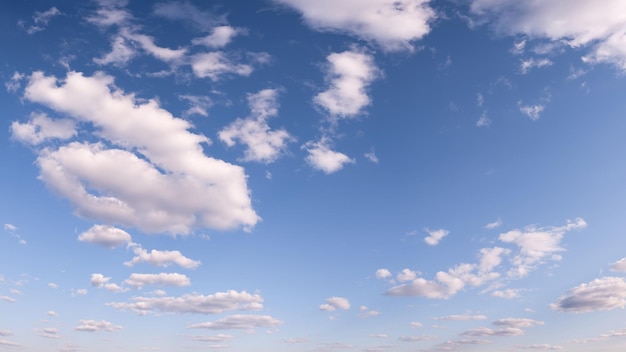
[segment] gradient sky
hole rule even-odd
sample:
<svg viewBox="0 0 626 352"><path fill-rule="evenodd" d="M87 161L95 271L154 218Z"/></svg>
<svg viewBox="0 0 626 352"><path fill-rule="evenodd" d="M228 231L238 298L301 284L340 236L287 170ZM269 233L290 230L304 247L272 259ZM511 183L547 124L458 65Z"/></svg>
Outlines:
<svg viewBox="0 0 626 352"><path fill-rule="evenodd" d="M402 351L622 351L626 349L626 186L626 2L622 0L422 0L94 1L5 1L0 6L1 117L0 154L4 165L0 177L0 351Z"/></svg>

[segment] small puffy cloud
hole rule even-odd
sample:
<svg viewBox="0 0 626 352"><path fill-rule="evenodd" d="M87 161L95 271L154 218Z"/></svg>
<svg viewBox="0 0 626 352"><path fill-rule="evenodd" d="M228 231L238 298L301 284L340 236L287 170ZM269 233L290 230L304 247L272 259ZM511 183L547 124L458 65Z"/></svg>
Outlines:
<svg viewBox="0 0 626 352"><path fill-rule="evenodd" d="M511 250L499 247L494 247L492 248L482 248L480 251L480 260L479 265L480 271L485 272L490 271L499 265L502 261L502 257L511 254Z"/></svg>
<svg viewBox="0 0 626 352"><path fill-rule="evenodd" d="M326 174L331 174L342 169L345 164L354 163L355 161L346 155L342 153L332 150L328 138L324 138L317 142L310 141L303 145L303 148L307 150L309 154L306 158L307 163L312 167L317 170L323 171Z"/></svg>
<svg viewBox="0 0 626 352"><path fill-rule="evenodd" d="M53 310L51 310L47 312L47 315L54 317L58 317L59 315L58 313Z"/></svg>
<svg viewBox="0 0 626 352"><path fill-rule="evenodd" d="M518 103L518 107L521 113L527 116L532 120L534 121L538 120L545 107L545 106L540 104L536 105L523 105L521 101L519 102Z"/></svg>
<svg viewBox="0 0 626 352"><path fill-rule="evenodd" d="M4 296L0 296L0 300L2 300L6 302L13 303L17 301L16 299L8 296L2 295Z"/></svg>
<svg viewBox="0 0 626 352"><path fill-rule="evenodd" d="M195 329L198 328L214 330L233 330L237 329L246 330L253 330L256 328L265 328L278 326L284 322L267 315L239 315L228 316L213 322L208 322L191 325L187 327Z"/></svg>
<svg viewBox="0 0 626 352"><path fill-rule="evenodd" d="M182 287L191 285L190 280L186 275L175 273L144 274L132 273L129 278L124 281L124 284L130 286L140 289L144 286L149 285L160 285L175 286Z"/></svg>
<svg viewBox="0 0 626 352"><path fill-rule="evenodd" d="M618 272L626 272L626 258L623 258L619 260L611 265L611 271Z"/></svg>
<svg viewBox="0 0 626 352"><path fill-rule="evenodd" d="M426 335L422 335L418 336L402 336L398 337L399 342L400 341L407 342L428 341L435 340L438 338L436 336Z"/></svg>
<svg viewBox="0 0 626 352"><path fill-rule="evenodd" d="M179 60L186 54L187 50L183 48L179 49L171 49L157 46L154 42L154 38L146 35L134 33L126 33L125 37L139 44L139 46L151 55L156 58L163 61L167 62L171 62Z"/></svg>
<svg viewBox="0 0 626 352"><path fill-rule="evenodd" d="M72 290L72 296L82 296L87 294L88 292L88 290L86 289L77 289L76 291Z"/></svg>
<svg viewBox="0 0 626 352"><path fill-rule="evenodd" d="M218 292L212 295L188 294L177 297L133 297L130 302L113 302L105 304L120 310L129 310L142 315L155 312L173 313L182 314L186 313L203 314L218 314L232 310L257 310L262 309L263 298L257 294L251 294L244 291L239 292L231 290L226 292Z"/></svg>
<svg viewBox="0 0 626 352"><path fill-rule="evenodd" d="M130 261L124 263L124 265L131 267L141 262L145 262L155 266L163 267L167 267L172 264L175 264L183 268L190 269L196 269L202 262L193 260L185 256L179 251L168 251L152 250L149 252L140 246L135 244L133 247L133 251L135 255Z"/></svg>
<svg viewBox="0 0 626 352"><path fill-rule="evenodd" d="M484 327L482 328L470 329L461 334L463 336L477 337L488 336L519 336L524 334L523 330L516 328L508 328L496 329L496 330Z"/></svg>
<svg viewBox="0 0 626 352"><path fill-rule="evenodd" d="M133 44L129 39L121 35L117 35L111 39L111 51L99 58L94 58L93 60L95 64L102 65L107 65L111 64L117 66L123 66L135 57L137 53Z"/></svg>
<svg viewBox="0 0 626 352"><path fill-rule="evenodd" d="M419 328L423 327L423 324L420 322L410 322L409 325L410 327L415 328Z"/></svg>
<svg viewBox="0 0 626 352"><path fill-rule="evenodd" d="M60 85L57 79L36 71L30 77L25 92L25 99L42 104L60 113L67 114L77 121L93 125L96 137L103 139L108 143L74 142L56 148L45 148L39 151L37 163L40 169L40 178L51 189L70 200L79 216L129 227L136 227L147 233L160 233L187 234L195 227L205 227L223 230L241 227L248 230L260 220L253 210L243 168L204 155L202 144L210 141L206 137L189 131L192 126L189 122L175 117L169 112L161 108L155 100L138 101L133 94L126 94L113 86L113 78L100 72L89 78L78 72L69 72ZM138 181L129 184L129 178Z"/></svg>
<svg viewBox="0 0 626 352"><path fill-rule="evenodd" d="M251 65L238 63L231 60L224 52L216 51L217 52L202 53L196 54L191 56L191 63L192 69L195 75L200 78L208 78L214 81L218 81L223 75L234 74L242 76L248 76L253 72L253 68Z"/></svg>
<svg viewBox="0 0 626 352"><path fill-rule="evenodd" d="M492 296L505 299L511 299L518 298L519 296L519 289L506 289L504 290L496 290L491 293Z"/></svg>
<svg viewBox="0 0 626 352"><path fill-rule="evenodd" d="M377 279L383 279L388 278L392 276L392 274L389 270L385 268L380 268L382 269L378 269L375 274Z"/></svg>
<svg viewBox="0 0 626 352"><path fill-rule="evenodd" d="M218 26L213 28L210 34L204 37L200 38L196 38L191 41L195 45L202 45L211 48L221 48L225 46L231 42L234 37L240 34L245 33L242 29L236 28L229 26L226 25L222 26Z"/></svg>
<svg viewBox="0 0 626 352"><path fill-rule="evenodd" d="M489 223L486 225L485 226L486 229L494 229L501 226L502 224L502 220L498 218L496 221Z"/></svg>
<svg viewBox="0 0 626 352"><path fill-rule="evenodd" d="M458 321L477 320L483 320L487 319L487 317L483 315L449 315L447 316L437 317L433 318L436 320L451 321Z"/></svg>
<svg viewBox="0 0 626 352"><path fill-rule="evenodd" d="M540 68L550 66L554 63L552 61L546 58L537 59L531 58L528 59L524 60L521 61L520 66L520 72L523 74L527 74L531 69L536 68Z"/></svg>
<svg viewBox="0 0 626 352"><path fill-rule="evenodd" d="M429 298L444 299L449 297L455 294L466 286L462 279L441 271L437 273L435 280L427 280L423 278L417 278L411 282L392 287L386 293L387 295L396 296L421 296Z"/></svg>
<svg viewBox="0 0 626 352"><path fill-rule="evenodd" d="M333 311L337 309L339 309L346 310L350 308L350 303L348 299L342 297L338 297L334 296L327 299L325 304L320 305L320 310L327 311Z"/></svg>
<svg viewBox="0 0 626 352"><path fill-rule="evenodd" d="M90 332L97 332L101 331L112 332L120 330L124 327L121 326L112 324L112 323L105 320L98 321L94 320L80 320L78 326L73 329L77 331Z"/></svg>
<svg viewBox="0 0 626 352"><path fill-rule="evenodd" d="M427 227L423 230L428 233L428 236L424 238L424 241L428 244L432 246L434 246L438 244L441 240L442 239L449 234L449 231L448 231L444 229L434 230L429 230Z"/></svg>
<svg viewBox="0 0 626 352"><path fill-rule="evenodd" d="M48 283L48 285L47 286L52 289L54 289L58 288L58 284L54 283Z"/></svg>
<svg viewBox="0 0 626 352"><path fill-rule="evenodd" d="M405 268L396 277L398 281L402 282L414 280L416 277L417 273L409 269Z"/></svg>
<svg viewBox="0 0 626 352"><path fill-rule="evenodd" d="M224 334L217 334L219 335L207 336L190 336L189 338L194 341L205 342L224 342L229 340L233 338L235 336Z"/></svg>
<svg viewBox="0 0 626 352"><path fill-rule="evenodd" d="M62 337L58 335L58 329L56 328L42 328L40 329L36 329L35 332L40 336L45 338L56 339Z"/></svg>
<svg viewBox="0 0 626 352"><path fill-rule="evenodd" d="M82 242L86 242L95 244L110 248L114 248L131 242L131 236L125 231L115 227L106 225L95 225L78 236L78 240Z"/></svg>
<svg viewBox="0 0 626 352"><path fill-rule="evenodd" d="M251 112L251 116L244 119L238 119L220 131L218 136L227 146L232 147L238 142L246 146L243 161L254 161L264 163L271 163L278 159L279 156L285 152L288 142L296 141L285 129L271 130L266 120L278 114L278 104L277 99L278 91L275 89L264 89L257 93L248 95L248 102Z"/></svg>
<svg viewBox="0 0 626 352"><path fill-rule="evenodd" d="M312 2L307 0L274 0L280 3L291 6L302 14L304 21L312 28L321 31L330 31L349 34L365 40L373 42L387 51L413 50L412 42L420 39L430 31L429 23L436 18L436 13L429 5L429 0L379 0L320 0Z"/></svg>
<svg viewBox="0 0 626 352"><path fill-rule="evenodd" d="M562 296L554 303L550 305L550 309L566 312L585 312L611 310L618 308L623 308L626 304L626 281L620 277L603 277L592 281L586 284L582 284L572 289Z"/></svg>
<svg viewBox="0 0 626 352"><path fill-rule="evenodd" d="M370 104L370 99L367 94L366 90L369 85L379 74L378 69L374 63L373 57L364 53L357 51L346 51L339 53L332 53L327 58L328 64L326 76L329 86L326 90L318 94L314 98L314 102L318 105L326 110L331 116L336 117L345 118L352 117L361 113L362 109Z"/></svg>
<svg viewBox="0 0 626 352"><path fill-rule="evenodd" d="M128 10L124 8L126 1L98 1L99 5L100 5L95 14L93 14L87 18L87 22L91 23L99 27L104 28L112 26L122 26L127 24L132 19L132 15Z"/></svg>
<svg viewBox="0 0 626 352"><path fill-rule="evenodd" d="M25 76L19 72L15 71L10 80L5 82L5 87L8 92L13 93L20 89L21 86L21 82Z"/></svg>
<svg viewBox="0 0 626 352"><path fill-rule="evenodd" d="M504 319L499 319L493 322L493 325L506 327L513 328L522 328L533 327L539 325L544 325L544 322L526 318L502 318Z"/></svg>
<svg viewBox="0 0 626 352"><path fill-rule="evenodd" d="M13 138L21 142L32 145L37 145L50 139L66 140L71 138L77 134L74 121L67 119L52 119L43 113L32 113L30 119L25 123L21 123L17 121L12 122L10 129L12 133Z"/></svg>
<svg viewBox="0 0 626 352"><path fill-rule="evenodd" d="M360 312L358 316L360 318L367 318L377 316L381 314L381 312L375 310L371 310L366 306L360 306L359 309Z"/></svg>
<svg viewBox="0 0 626 352"><path fill-rule="evenodd" d="M111 278L109 277L103 277L105 276L99 273L93 273L91 276L90 284L95 287L101 287L108 282Z"/></svg>

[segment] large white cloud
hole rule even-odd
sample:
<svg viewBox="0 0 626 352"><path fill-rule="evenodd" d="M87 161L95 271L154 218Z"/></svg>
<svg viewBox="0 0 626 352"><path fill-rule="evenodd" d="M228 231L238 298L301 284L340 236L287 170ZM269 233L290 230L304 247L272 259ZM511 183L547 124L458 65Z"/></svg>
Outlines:
<svg viewBox="0 0 626 352"><path fill-rule="evenodd" d="M619 0L607 0L600 2L593 0L558 0L546 1L536 0L528 1L506 0L471 0L471 11L485 19L492 21L494 28L500 33L513 35L522 34L532 38L545 39L556 42L563 42L572 47L592 46L589 53L583 59L591 63L600 62L613 64L622 70L626 71L626 50L624 45L626 41L626 2Z"/></svg>
<svg viewBox="0 0 626 352"><path fill-rule="evenodd" d="M130 242L132 238L126 231L111 226L103 225L95 225L78 236L78 240L84 242L92 243L110 248L114 248Z"/></svg>
<svg viewBox="0 0 626 352"><path fill-rule="evenodd" d="M324 91L318 94L314 98L314 102L330 113L332 116L341 118L352 117L361 113L362 109L370 104L370 99L367 94L366 90L369 85L379 74L378 69L374 63L373 57L367 54L355 50L338 53L332 53L327 57L328 65L326 73L326 77L329 87Z"/></svg>
<svg viewBox="0 0 626 352"><path fill-rule="evenodd" d="M218 292L212 295L188 294L177 297L165 296L167 297L133 297L130 302L113 302L105 304L120 310L129 310L142 315L158 311L168 313L218 314L232 310L259 310L263 308L263 298L257 294L251 294L244 291L239 292L232 290L226 292Z"/></svg>
<svg viewBox="0 0 626 352"><path fill-rule="evenodd" d="M219 138L230 147L234 146L238 142L246 146L243 161L253 161L265 163L271 163L278 159L280 155L284 153L287 147L287 143L295 140L285 129L271 130L266 120L278 114L278 104L277 99L278 91L275 89L265 89L253 94L248 95L248 102L251 112L251 116L244 119L239 118L219 132Z"/></svg>
<svg viewBox="0 0 626 352"><path fill-rule="evenodd" d="M607 310L626 307L626 281L620 277L603 277L592 281L586 284L582 284L572 289L564 295L559 298L556 302L549 306L554 310L569 312L585 312Z"/></svg>
<svg viewBox="0 0 626 352"><path fill-rule="evenodd" d="M431 30L429 24L436 16L435 11L429 7L429 0L319 0L315 1L305 0L274 0L280 3L288 5L299 11L308 25L317 30L324 31L333 31L350 34L375 43L387 51L408 50L413 50L412 42L421 38Z"/></svg>
<svg viewBox="0 0 626 352"><path fill-rule="evenodd" d="M206 227L224 230L242 226L248 230L260 219L252 208L243 168L206 156L200 144L210 142L207 137L189 131L193 126L187 121L174 117L154 100L140 102L131 94L126 94L113 86L113 78L99 72L90 78L76 72L70 72L60 85L57 78L37 72L31 74L24 98L70 116L79 122L92 124L95 129L94 134L117 147L108 147L103 143L73 142L55 149L41 149L38 161L41 173L40 178L52 189L68 199L76 209L77 215L105 222L138 228L150 233L167 232L186 235L195 227Z"/></svg>
<svg viewBox="0 0 626 352"><path fill-rule="evenodd" d="M263 327L263 328L274 327L283 323L279 320L268 315L239 315L228 316L214 322L208 322L190 325L189 328L199 328L215 330L235 330L233 329L251 330Z"/></svg>

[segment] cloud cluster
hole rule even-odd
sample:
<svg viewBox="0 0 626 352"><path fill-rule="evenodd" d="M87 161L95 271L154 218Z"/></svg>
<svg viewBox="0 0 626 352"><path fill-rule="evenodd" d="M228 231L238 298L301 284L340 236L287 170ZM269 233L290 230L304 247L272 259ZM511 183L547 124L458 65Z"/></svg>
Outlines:
<svg viewBox="0 0 626 352"><path fill-rule="evenodd" d="M351 307L349 300L345 298L333 296L327 299L326 298L326 303L320 305L319 309L323 311L334 311L337 309L347 310Z"/></svg>
<svg viewBox="0 0 626 352"><path fill-rule="evenodd" d="M199 261L193 260L185 256L179 251L173 251L167 250L163 251L154 249L148 252L139 245L133 243L132 248L135 255L130 261L124 263L125 266L131 267L139 263L145 262L154 266L167 267L172 264L175 264L183 268L190 269L195 269L202 263Z"/></svg>
<svg viewBox="0 0 626 352"><path fill-rule="evenodd" d="M620 277L603 277L573 288L554 303L550 305L551 309L566 312L587 312L617 309L626 306L626 281Z"/></svg>
<svg viewBox="0 0 626 352"><path fill-rule="evenodd" d="M90 123L96 129L93 135L107 142L74 142L55 148L40 148L37 163L40 169L40 177L49 187L69 200L75 208L78 215L107 223L139 228L144 232L153 233L167 232L175 234L187 234L195 227L205 227L223 230L239 227L252 228L260 219L252 208L243 168L204 155L201 143L209 142L208 137L188 131L193 127L188 121L177 118L159 106L155 100L140 102L131 94L126 94L114 86L112 77L101 73L88 77L76 72L69 72L61 82L55 77L36 72L30 76L24 95L27 100L38 103L71 117L78 123ZM128 179L136 180L129 184Z"/></svg>

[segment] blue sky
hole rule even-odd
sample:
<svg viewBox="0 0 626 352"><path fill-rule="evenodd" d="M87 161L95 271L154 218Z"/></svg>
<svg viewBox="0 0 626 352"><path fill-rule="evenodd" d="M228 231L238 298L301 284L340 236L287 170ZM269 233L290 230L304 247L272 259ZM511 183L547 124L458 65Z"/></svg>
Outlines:
<svg viewBox="0 0 626 352"><path fill-rule="evenodd" d="M34 1L0 4L2 103L0 198L0 351L367 351L622 351L626 346L626 239L625 140L626 5L623 1L555 0L550 2L503 0L374 0L154 1L97 0L79 3L71 1Z"/></svg>

